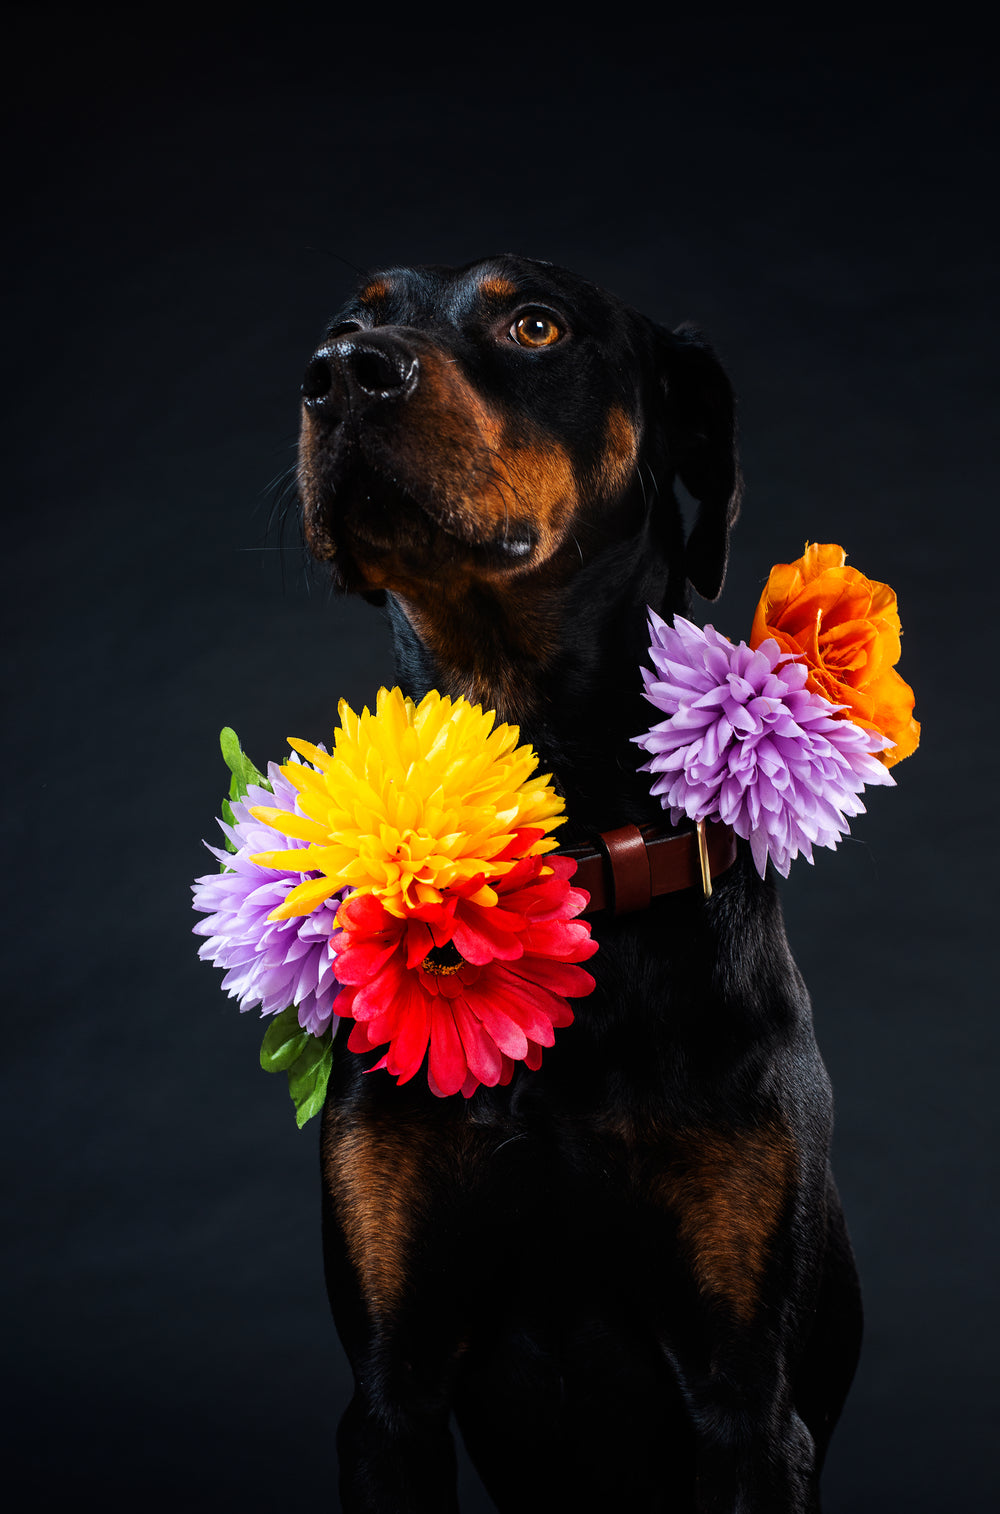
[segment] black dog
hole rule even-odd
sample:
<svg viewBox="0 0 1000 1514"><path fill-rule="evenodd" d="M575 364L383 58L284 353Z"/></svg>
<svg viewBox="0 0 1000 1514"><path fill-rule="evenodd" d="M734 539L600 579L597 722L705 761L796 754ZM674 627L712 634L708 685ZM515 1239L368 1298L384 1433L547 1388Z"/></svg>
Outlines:
<svg viewBox="0 0 1000 1514"><path fill-rule="evenodd" d="M665 331L582 279L546 264L505 256L461 268L395 269L372 278L331 327L306 371L299 475L308 545L346 588L388 605L405 692L463 695L520 727L566 796L565 845L586 851L603 832L605 863L589 862L597 987L535 1073L519 1065L510 1086L439 1101L417 1080L401 1088L338 1042L322 1137L327 1279L336 1322L357 1380L339 1435L343 1507L353 1514L446 1514L457 1509L451 1414L498 1509L515 1513L608 1510L776 1514L819 1509L819 1467L854 1371L861 1330L855 1269L828 1163L831 1096L774 891L721 826L708 847L715 891L703 893L693 832L671 837L629 739L651 723L637 671L646 654L646 605L669 616L688 607L689 582L706 599L719 595L739 496L732 391L716 358L695 330ZM678 476L700 506L686 541L671 485Z"/></svg>

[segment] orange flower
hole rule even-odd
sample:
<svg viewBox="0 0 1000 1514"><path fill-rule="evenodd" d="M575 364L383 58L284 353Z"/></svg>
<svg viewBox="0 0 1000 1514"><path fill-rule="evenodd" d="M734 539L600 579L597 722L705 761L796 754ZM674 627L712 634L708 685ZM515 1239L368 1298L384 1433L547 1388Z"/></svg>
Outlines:
<svg viewBox="0 0 1000 1514"><path fill-rule="evenodd" d="M871 581L857 570L845 566L847 554L836 544L809 544L800 560L773 567L756 611L749 645L755 649L765 640L772 637L784 651L803 657L809 667L808 687L834 703L846 706L842 716L895 742L894 746L876 754L889 767L911 754L919 743L920 726L913 718L914 693L894 668L900 656L900 625L895 593L887 585Z"/></svg>

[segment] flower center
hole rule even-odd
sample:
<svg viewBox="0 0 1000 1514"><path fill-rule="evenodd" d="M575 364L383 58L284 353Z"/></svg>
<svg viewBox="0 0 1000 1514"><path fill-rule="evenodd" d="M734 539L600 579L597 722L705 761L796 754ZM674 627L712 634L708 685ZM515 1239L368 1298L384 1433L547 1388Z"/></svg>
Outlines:
<svg viewBox="0 0 1000 1514"><path fill-rule="evenodd" d="M421 965L424 971L436 975L450 975L459 971L461 967L465 965L465 960L451 941L439 948L433 948L424 959Z"/></svg>

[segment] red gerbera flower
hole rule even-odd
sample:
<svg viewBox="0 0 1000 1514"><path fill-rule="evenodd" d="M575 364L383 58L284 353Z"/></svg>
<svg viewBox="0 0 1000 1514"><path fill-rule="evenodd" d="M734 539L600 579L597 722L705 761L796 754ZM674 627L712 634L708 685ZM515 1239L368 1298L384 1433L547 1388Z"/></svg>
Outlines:
<svg viewBox="0 0 1000 1514"><path fill-rule="evenodd" d="M472 1094L477 1086L509 1083L516 1060L534 1070L540 1066L543 1048L553 1044L555 1028L571 1025L574 1016L565 996L583 996L593 991L594 978L577 964L597 951L588 924L574 918L587 906L588 894L569 885L577 864L567 857L526 857L489 885L499 895L497 905L485 906L471 902L486 880L478 876L449 891L441 902L413 911L405 920L389 913L374 894L358 894L346 901L338 913L339 935L333 938L334 973L344 987L337 1001L337 1012L356 1021L347 1045L359 1053L389 1044L378 1065L403 1083L414 1077L428 1055L428 1083L434 1095Z"/></svg>

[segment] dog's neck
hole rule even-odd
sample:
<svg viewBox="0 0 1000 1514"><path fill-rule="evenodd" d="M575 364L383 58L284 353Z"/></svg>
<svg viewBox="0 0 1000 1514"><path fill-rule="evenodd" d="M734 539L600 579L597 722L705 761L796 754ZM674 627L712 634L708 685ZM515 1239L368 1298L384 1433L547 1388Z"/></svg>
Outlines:
<svg viewBox="0 0 1000 1514"><path fill-rule="evenodd" d="M686 585L670 567L679 554L663 552L651 531L605 549L571 575L546 570L497 589L481 584L418 596L388 595L399 682L416 699L432 689L496 710L498 720L519 726L522 740L532 745L567 801L568 823L561 835L566 842L579 833L665 819L658 803L650 797L648 776L637 771L641 753L630 739L650 725L650 707L643 698L640 668L648 649L646 606L667 614L687 608Z"/></svg>

